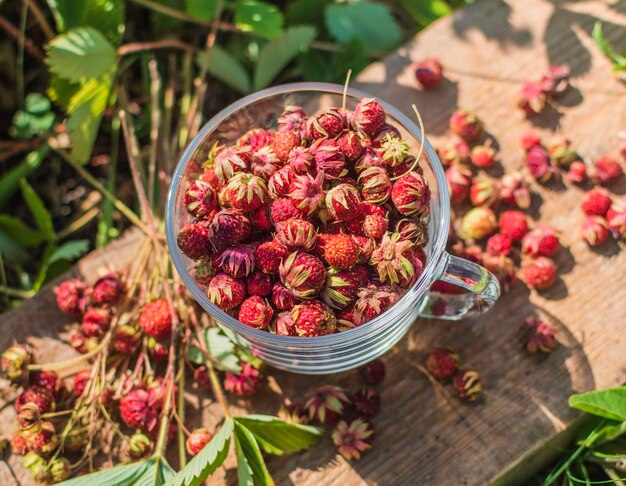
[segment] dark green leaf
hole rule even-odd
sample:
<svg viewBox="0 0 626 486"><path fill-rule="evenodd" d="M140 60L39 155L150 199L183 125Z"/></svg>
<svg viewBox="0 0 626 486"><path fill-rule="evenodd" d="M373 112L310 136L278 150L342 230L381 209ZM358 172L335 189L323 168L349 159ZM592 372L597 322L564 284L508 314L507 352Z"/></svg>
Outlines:
<svg viewBox="0 0 626 486"><path fill-rule="evenodd" d="M400 0L400 3L413 19L422 27L426 26L435 20L449 14L453 11L452 7L444 0L423 0L419 1L409 0Z"/></svg>
<svg viewBox="0 0 626 486"><path fill-rule="evenodd" d="M89 240L72 240L63 244L54 251L47 260L47 264L51 264L61 260L72 261L76 260L87 252L89 248Z"/></svg>
<svg viewBox="0 0 626 486"><path fill-rule="evenodd" d="M87 2L78 2L70 0L48 0L48 4L53 14L58 32L64 32L73 28L81 26L82 18Z"/></svg>
<svg viewBox="0 0 626 486"><path fill-rule="evenodd" d="M36 150L28 154L25 159L4 175L0 180L0 209L4 206L7 201L19 188L19 184L21 179L26 177L36 170L40 166L42 162L49 153L51 148L45 144Z"/></svg>
<svg viewBox="0 0 626 486"><path fill-rule="evenodd" d="M386 6L369 2L364 0L356 3L333 4L328 6L325 11L326 26L331 35L339 42L346 43L355 38L361 40L369 51L378 50L388 50L396 46L401 40L400 29Z"/></svg>
<svg viewBox="0 0 626 486"><path fill-rule="evenodd" d="M215 46L207 51L203 51L198 55L197 60L198 64L205 69L215 77L227 85L239 92L245 94L250 92L251 86L249 75L239 61L227 51L217 46Z"/></svg>
<svg viewBox="0 0 626 486"><path fill-rule="evenodd" d="M99 77L114 68L116 60L116 51L109 41L97 30L91 27L78 27L54 38L47 46L48 56L46 61L51 71L64 79L76 82L86 79Z"/></svg>
<svg viewBox="0 0 626 486"><path fill-rule="evenodd" d="M51 130L55 121L55 115L51 111L51 103L46 97L38 93L30 93L25 100L25 109L17 111L13 117L10 133L13 138L20 139L29 139L43 134Z"/></svg>
<svg viewBox="0 0 626 486"><path fill-rule="evenodd" d="M41 199L26 179L21 179L20 184L22 196L28 207L34 219L36 224L44 238L51 241L56 238L52 222L52 217Z"/></svg>
<svg viewBox="0 0 626 486"><path fill-rule="evenodd" d="M603 390L599 390L581 394L574 395L569 398L569 403L571 407L575 408L594 415L622 422L626 420L626 387L621 387Z"/></svg>
<svg viewBox="0 0 626 486"><path fill-rule="evenodd" d="M325 28L324 21L324 11L326 7L330 2L327 0L297 0L288 3L285 15L286 24L290 26L297 25L312 25L321 31Z"/></svg>
<svg viewBox="0 0 626 486"><path fill-rule="evenodd" d="M186 0L185 4L185 8L188 14L198 19L203 20L211 20L215 17L217 10L217 0Z"/></svg>
<svg viewBox="0 0 626 486"><path fill-rule="evenodd" d="M6 264L20 265L26 261L29 257L29 253L18 243L0 228L0 254L2 254L3 260Z"/></svg>
<svg viewBox="0 0 626 486"><path fill-rule="evenodd" d="M51 105L50 100L43 95L39 93L31 93L26 96L25 101L25 111L31 114L36 115L43 115L51 111Z"/></svg>
<svg viewBox="0 0 626 486"><path fill-rule="evenodd" d="M332 69L333 77L328 81L344 84L348 70L352 70L352 78L370 64L371 60L368 55L365 47L360 40L356 39L345 45L345 50L336 54L333 58L333 64Z"/></svg>
<svg viewBox="0 0 626 486"><path fill-rule="evenodd" d="M235 11L235 22L238 27L245 31L251 31L263 37L272 38L278 35L282 32L283 20L282 14L277 7L269 3L258 0L238 0Z"/></svg>
<svg viewBox="0 0 626 486"><path fill-rule="evenodd" d="M151 10L149 12L152 29L155 33L163 35L172 35L173 32L179 30L185 24L178 19L162 13ZM180 11L184 11L186 6L185 4L185 0L159 0L160 4Z"/></svg>
<svg viewBox="0 0 626 486"><path fill-rule="evenodd" d="M107 39L115 45L119 45L124 31L124 18L125 10L123 0L91 0L87 1L65 0L48 0L49 4L54 16L58 32L62 33L78 27L92 27L99 30Z"/></svg>
<svg viewBox="0 0 626 486"><path fill-rule="evenodd" d="M238 466L237 467L238 477L240 486L272 486L274 482L266 466L258 444L253 434L244 426L235 419L235 424L234 435Z"/></svg>
<svg viewBox="0 0 626 486"><path fill-rule="evenodd" d="M214 357L220 364L215 366L225 371L240 372L241 370L236 352L235 344L217 328L207 328L201 334L200 339L203 339L208 354ZM194 346L190 346L188 353L189 360L198 364L202 364L206 362L205 354L199 349Z"/></svg>
<svg viewBox="0 0 626 486"><path fill-rule="evenodd" d="M320 428L290 423L282 420L276 417L264 415L248 415L244 417L237 417L236 421L244 426L253 433L260 447L267 453L279 455L296 452L307 448L314 444L322 436L323 432Z"/></svg>
<svg viewBox="0 0 626 486"><path fill-rule="evenodd" d="M227 418L222 425L219 431L207 445L180 471L172 478L166 482L167 486L198 486L222 464L228 455L231 435L234 427L233 419Z"/></svg>
<svg viewBox="0 0 626 486"><path fill-rule="evenodd" d="M288 28L284 33L268 42L261 50L254 75L254 89L258 90L268 86L271 82L297 54L306 49L315 37L316 33L314 27L304 26Z"/></svg>
<svg viewBox="0 0 626 486"><path fill-rule="evenodd" d="M153 461L149 460L131 464L118 466L91 474L70 479L59 484L65 486L127 486L133 484L149 469L151 470Z"/></svg>
<svg viewBox="0 0 626 486"><path fill-rule="evenodd" d="M40 244L45 240L41 233L25 224L22 220L6 214L0 214L0 227L13 239L22 246L29 247L36 246Z"/></svg>

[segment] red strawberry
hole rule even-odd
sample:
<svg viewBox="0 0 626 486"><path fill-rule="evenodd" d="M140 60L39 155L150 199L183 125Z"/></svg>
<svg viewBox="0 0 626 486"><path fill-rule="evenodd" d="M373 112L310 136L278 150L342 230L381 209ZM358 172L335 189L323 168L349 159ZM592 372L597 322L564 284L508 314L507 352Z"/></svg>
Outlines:
<svg viewBox="0 0 626 486"><path fill-rule="evenodd" d="M247 325L256 329L262 329L266 328L272 319L273 315L273 309L261 296L251 296L242 302L238 316L239 321Z"/></svg>
<svg viewBox="0 0 626 486"><path fill-rule="evenodd" d="M331 334L335 331L336 323L336 319L334 313L323 303L317 300L313 300L295 306L292 310L292 314L295 330L297 335L307 337L319 336Z"/></svg>
<svg viewBox="0 0 626 486"><path fill-rule="evenodd" d="M358 262L359 251L359 247L351 236L339 233L340 234L330 235L324 243L323 252L323 258L333 267L339 270L349 268Z"/></svg>
<svg viewBox="0 0 626 486"><path fill-rule="evenodd" d="M185 226L180 230L177 236L177 242L178 246L185 255L194 260L197 260L209 253L211 246L211 239L209 230L205 224L193 223Z"/></svg>
<svg viewBox="0 0 626 486"><path fill-rule="evenodd" d="M157 299L145 305L139 318L139 324L144 332L158 340L166 340L170 338L172 329L172 308L166 299Z"/></svg>
<svg viewBox="0 0 626 486"><path fill-rule="evenodd" d="M283 284L296 298L307 299L314 298L317 293L324 285L326 270L322 262L314 256L303 252L294 252L280 263L279 274Z"/></svg>
<svg viewBox="0 0 626 486"><path fill-rule="evenodd" d="M245 286L243 282L235 279L228 275L224 274L218 274L210 282L207 293L209 300L222 309L227 310L233 309L243 302L245 295Z"/></svg>
<svg viewBox="0 0 626 486"><path fill-rule="evenodd" d="M271 240L260 245L255 252L256 265L258 269L267 274L277 274L282 261L286 259L289 255L289 251L276 240Z"/></svg>

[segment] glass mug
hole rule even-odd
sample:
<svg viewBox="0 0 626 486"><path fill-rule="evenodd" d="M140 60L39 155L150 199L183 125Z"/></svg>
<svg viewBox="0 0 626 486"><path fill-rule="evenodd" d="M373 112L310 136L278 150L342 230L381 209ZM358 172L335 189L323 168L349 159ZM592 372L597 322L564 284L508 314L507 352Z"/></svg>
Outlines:
<svg viewBox="0 0 626 486"><path fill-rule="evenodd" d="M478 315L490 309L498 299L500 291L497 279L482 266L449 254L445 250L450 223L450 205L446 179L440 161L428 141L424 139L424 150L420 163L431 190L429 242L426 247L427 263L419 279L394 306L382 314L358 327L330 335L315 337L282 336L249 327L216 306L207 297L206 288L195 281L191 273L193 262L182 254L175 241L178 230L193 219L185 210L182 201L184 193L214 142L231 143L251 128L276 128L276 120L286 105L301 105L308 115L324 108L342 105L343 86L326 83L294 83L269 88L247 96L225 108L205 124L186 149L173 175L166 208L166 230L168 243L173 262L185 285L204 309L233 340L270 365L288 371L306 374L324 374L340 372L360 366L382 355L400 340L419 316L453 320ZM388 122L400 130L402 137L409 142L413 154L417 154L420 144L420 131L413 121L396 108L378 99L386 111ZM459 294L444 294L428 291L436 280L446 281L469 291ZM348 89L345 108L353 109L361 98L373 96L355 89Z"/></svg>

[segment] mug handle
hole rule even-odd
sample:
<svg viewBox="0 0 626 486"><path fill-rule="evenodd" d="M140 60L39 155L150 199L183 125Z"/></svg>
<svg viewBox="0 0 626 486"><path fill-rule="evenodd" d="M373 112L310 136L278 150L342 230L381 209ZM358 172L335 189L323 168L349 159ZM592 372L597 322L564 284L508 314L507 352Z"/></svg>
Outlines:
<svg viewBox="0 0 626 486"><path fill-rule="evenodd" d="M452 320L458 320L463 318L477 316L486 312L492 308L500 295L500 286L496 277L482 266L469 261L444 252L442 265L444 269L439 279L469 291L458 294L429 291L422 303L420 314L422 317Z"/></svg>

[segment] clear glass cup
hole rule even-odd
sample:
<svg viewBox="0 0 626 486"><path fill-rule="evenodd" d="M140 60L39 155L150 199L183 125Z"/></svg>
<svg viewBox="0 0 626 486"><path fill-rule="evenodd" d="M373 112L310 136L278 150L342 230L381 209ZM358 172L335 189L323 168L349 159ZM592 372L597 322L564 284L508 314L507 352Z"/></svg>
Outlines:
<svg viewBox="0 0 626 486"><path fill-rule="evenodd" d="M300 105L310 114L327 107L342 105L343 86L326 83L294 83L269 88L245 97L227 107L206 123L185 151L174 173L168 196L166 215L166 234L173 262L185 285L204 309L232 339L270 365L289 371L306 374L324 374L340 372L360 366L382 355L402 338L418 317L434 317L442 319L455 320L480 314L490 309L498 299L500 291L497 279L481 266L449 254L445 250L450 223L450 208L448 190L443 168L434 150L426 139L420 164L429 183L432 194L428 244L426 248L427 263L420 278L398 303L378 317L356 328L330 335L317 337L301 337L281 336L248 327L216 306L207 298L206 289L195 281L190 272L194 263L181 253L176 243L177 231L192 219L183 208L182 199L185 191L214 142L231 143L251 128L275 128L277 119L285 105ZM396 126L412 148L412 153L417 154L420 144L420 131L413 121L394 106L378 100L386 110L388 122ZM442 294L428 290L436 280L444 280L468 291L461 294ZM374 97L357 89L348 89L346 108L353 109L362 97Z"/></svg>

